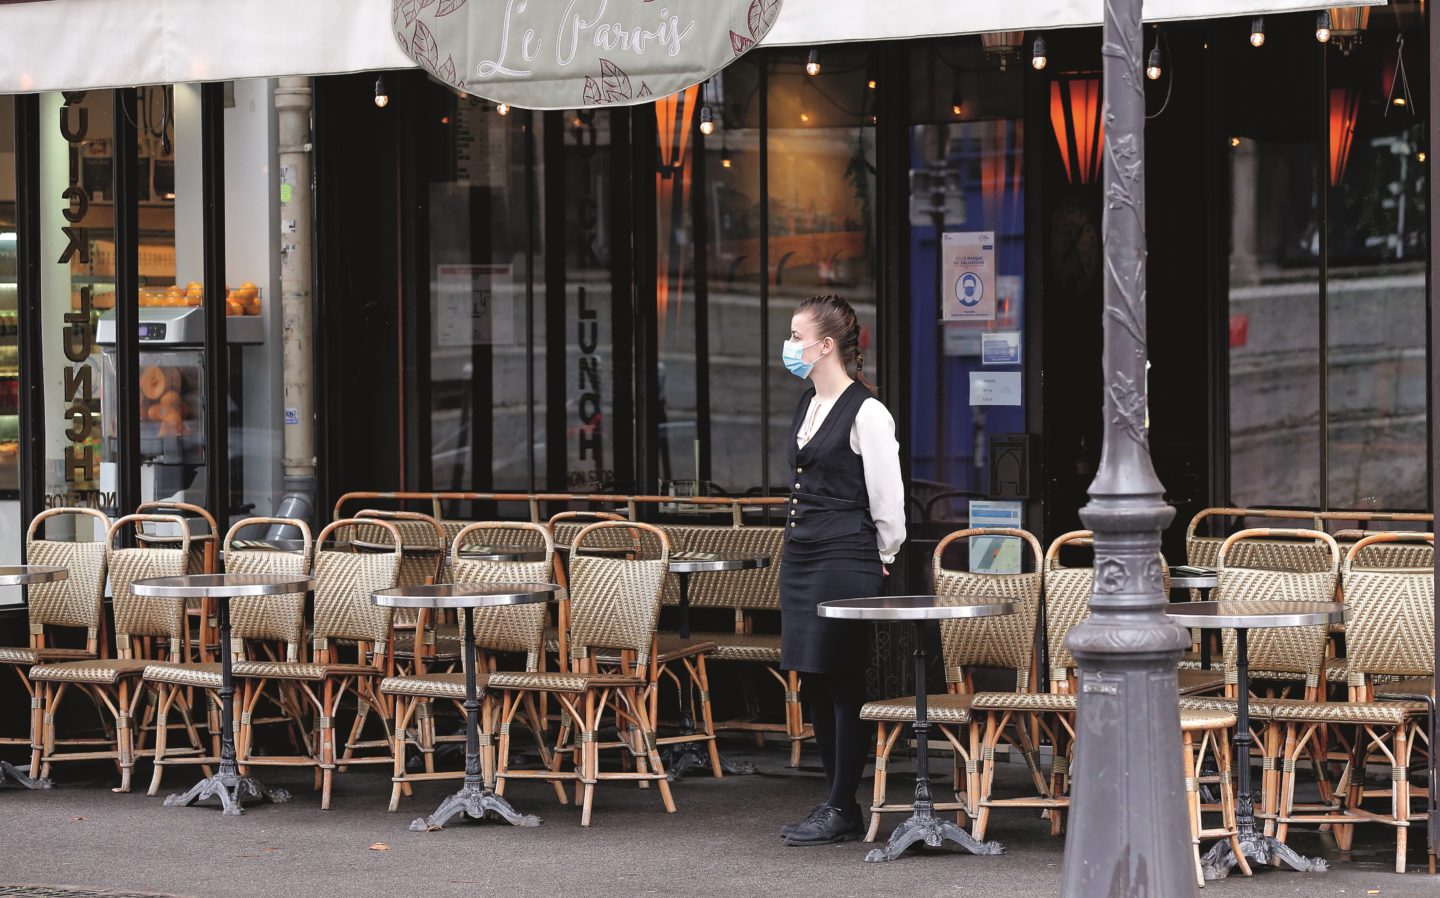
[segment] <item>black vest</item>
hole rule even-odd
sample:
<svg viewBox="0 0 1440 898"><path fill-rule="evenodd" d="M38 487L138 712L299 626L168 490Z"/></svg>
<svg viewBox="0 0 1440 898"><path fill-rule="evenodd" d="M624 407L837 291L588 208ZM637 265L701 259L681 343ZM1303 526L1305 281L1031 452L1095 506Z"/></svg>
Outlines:
<svg viewBox="0 0 1440 898"><path fill-rule="evenodd" d="M818 429L803 448L797 448L797 438L815 393L812 385L801 398L794 417L787 447L792 489L786 534L787 541L799 544L833 543L866 545L871 550L875 548L876 528L871 515L862 459L850 449L850 433L860 407L871 394L861 383L855 381L843 392Z"/></svg>

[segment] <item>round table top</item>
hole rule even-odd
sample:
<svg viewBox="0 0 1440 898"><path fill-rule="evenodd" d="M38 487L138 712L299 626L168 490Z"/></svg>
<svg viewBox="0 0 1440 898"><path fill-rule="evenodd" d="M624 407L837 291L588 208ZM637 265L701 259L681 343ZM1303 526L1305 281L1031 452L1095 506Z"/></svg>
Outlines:
<svg viewBox="0 0 1440 898"><path fill-rule="evenodd" d="M678 553L669 557L668 569L671 573L682 574L709 572L753 570L768 567L771 563L770 557L763 555L744 556L736 555L718 555L711 553Z"/></svg>
<svg viewBox="0 0 1440 898"><path fill-rule="evenodd" d="M543 583L514 583L510 584L434 584L397 587L378 591L372 594L372 600L375 604L387 607L418 608L450 608L507 606L551 601L561 591L559 585Z"/></svg>
<svg viewBox="0 0 1440 898"><path fill-rule="evenodd" d="M543 547L511 545L468 545L460 548L459 557L465 560L496 562L533 562L544 561L548 555Z"/></svg>
<svg viewBox="0 0 1440 898"><path fill-rule="evenodd" d="M1345 622L1349 615L1349 606L1341 603L1306 601L1250 600L1222 600L1216 601L1171 603L1166 607L1167 614L1173 621L1182 625L1204 628L1234 628L1257 629L1325 625Z"/></svg>
<svg viewBox="0 0 1440 898"><path fill-rule="evenodd" d="M1170 568L1170 589L1209 589L1218 586L1219 581L1218 573L1215 569L1196 566L1177 565Z"/></svg>
<svg viewBox="0 0 1440 898"><path fill-rule="evenodd" d="M918 595L912 596L878 597L834 600L818 603L817 612L820 617L863 620L930 620L986 617L1007 615L1014 612L1016 603L1012 600L998 597L976 596L949 596Z"/></svg>
<svg viewBox="0 0 1440 898"><path fill-rule="evenodd" d="M441 554L444 550L440 547L427 544L402 544L402 554L409 556L420 556ZM351 541L351 545L360 550L374 552L393 552L395 548L394 542L377 542L357 539Z"/></svg>
<svg viewBox="0 0 1440 898"><path fill-rule="evenodd" d="M291 594L307 592L314 588L316 581L310 577L278 574L223 574L199 574L141 579L132 583L132 590L136 596L159 598L219 598Z"/></svg>
<svg viewBox="0 0 1440 898"><path fill-rule="evenodd" d="M38 565L11 565L9 566L0 566L0 586L8 586L27 585L60 581L68 579L69 573L68 568L58 566Z"/></svg>

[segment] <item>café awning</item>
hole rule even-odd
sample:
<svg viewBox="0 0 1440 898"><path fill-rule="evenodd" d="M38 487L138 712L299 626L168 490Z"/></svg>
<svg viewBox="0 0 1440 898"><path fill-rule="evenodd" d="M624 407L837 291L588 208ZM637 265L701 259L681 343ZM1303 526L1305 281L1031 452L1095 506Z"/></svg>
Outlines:
<svg viewBox="0 0 1440 898"><path fill-rule="evenodd" d="M400 49L390 28L392 0L34 0L0 4L0 94L293 75L316 75L415 66ZM801 45L1003 31L1094 26L1100 24L1103 0L949 0L885 0L783 0L781 15L761 44L767 46ZM1149 0L1145 9L1147 20L1160 21L1279 13L1341 5L1383 5L1384 0L1360 0L1323 4L1308 0ZM499 16L505 4L493 0Z"/></svg>

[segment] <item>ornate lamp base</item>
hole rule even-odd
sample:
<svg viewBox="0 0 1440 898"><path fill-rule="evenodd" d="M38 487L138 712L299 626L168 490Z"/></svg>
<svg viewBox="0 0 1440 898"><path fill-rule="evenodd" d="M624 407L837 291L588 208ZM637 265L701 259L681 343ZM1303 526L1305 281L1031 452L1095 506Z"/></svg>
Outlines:
<svg viewBox="0 0 1440 898"><path fill-rule="evenodd" d="M885 847L871 850L865 857L865 862L883 862L897 860L913 845L922 842L929 848L940 848L945 841L953 842L973 855L999 855L1005 852L1004 846L996 841L980 842L952 821L937 818L927 811L918 811L895 829Z"/></svg>
<svg viewBox="0 0 1440 898"><path fill-rule="evenodd" d="M243 804L248 801L265 801L276 804L290 802L291 796L287 790L268 788L253 778L223 771L203 780L183 794L172 794L165 799L164 804L168 807L184 807L213 798L220 798L223 815L239 815L243 813Z"/></svg>
<svg viewBox="0 0 1440 898"><path fill-rule="evenodd" d="M1328 863L1324 860L1305 857L1276 839L1257 832L1252 828L1242 827L1238 837L1242 853L1252 865L1269 866L1278 861L1299 872L1328 872ZM1203 874L1207 881L1224 879L1239 862L1228 840L1222 840L1214 845L1201 859Z"/></svg>
<svg viewBox="0 0 1440 898"><path fill-rule="evenodd" d="M28 769L18 767L8 762L0 761L0 786L9 781L13 781L26 789L35 790L51 789L55 786L51 780L44 778L33 778L28 775Z"/></svg>
<svg viewBox="0 0 1440 898"><path fill-rule="evenodd" d="M530 827L541 826L542 820L534 815L521 815L502 797L482 784L467 782L463 788L443 801L435 813L425 818L416 818L409 826L410 831L423 832L439 830L455 816L462 813L470 819L483 820L490 812L514 826Z"/></svg>

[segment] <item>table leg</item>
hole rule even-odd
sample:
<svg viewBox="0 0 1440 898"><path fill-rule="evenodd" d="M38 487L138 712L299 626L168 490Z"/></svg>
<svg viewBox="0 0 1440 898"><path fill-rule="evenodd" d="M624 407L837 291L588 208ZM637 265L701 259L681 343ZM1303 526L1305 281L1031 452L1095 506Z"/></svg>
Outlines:
<svg viewBox="0 0 1440 898"><path fill-rule="evenodd" d="M0 786L11 780L18 785L28 789L35 790L52 789L54 784L51 780L43 778L32 778L29 774L28 765L22 767L0 760Z"/></svg>
<svg viewBox="0 0 1440 898"><path fill-rule="evenodd" d="M661 755L669 781L678 780L691 770L708 768L710 764L708 754L700 749L700 742L685 742L669 745ZM695 732L694 715L691 697L691 682L688 670L683 666L678 670L680 702L679 735L692 736ZM678 586L679 632L680 639L688 639L690 635L689 606L689 573L677 573ZM737 763L729 761L721 754L721 768L723 773L734 775L748 775L757 773L756 767L749 762Z"/></svg>
<svg viewBox="0 0 1440 898"><path fill-rule="evenodd" d="M1299 872L1326 872L1329 864L1324 859L1312 859L1301 855L1276 839L1256 830L1250 766L1250 750L1253 742L1249 725L1248 630L1236 628L1237 702L1234 761L1237 767L1236 808L1237 832L1241 850L1247 859L1259 865L1277 865L1281 862ZM1201 859L1206 880L1224 879L1238 863L1229 840L1218 841Z"/></svg>
<svg viewBox="0 0 1440 898"><path fill-rule="evenodd" d="M1200 632L1201 636L1201 661L1202 669L1207 670L1212 669L1212 649L1211 642L1213 633L1210 630L1201 628ZM1210 595L1211 589L1202 587L1200 590L1202 602L1208 600Z"/></svg>
<svg viewBox="0 0 1440 898"><path fill-rule="evenodd" d="M238 815L243 813L243 804L247 801L268 801L272 803L283 803L292 800L288 790L268 788L252 777L242 776L238 769L234 736L234 686L231 662L229 607L229 597L216 597L222 684L219 693L221 704L221 752L219 769L215 775L199 782L187 792L168 796L163 803L168 807L182 807L213 798L219 798L224 815Z"/></svg>
<svg viewBox="0 0 1440 898"><path fill-rule="evenodd" d="M926 656L921 622L915 621L913 626L916 703L916 720L913 726L916 740L916 789L913 815L897 826L885 847L871 850L864 859L868 862L883 862L898 859L914 844L923 842L926 847L940 848L945 841L951 841L974 855L1000 855L1005 848L997 841L980 842L953 821L934 817L928 770L928 709L926 683Z"/></svg>
<svg viewBox="0 0 1440 898"><path fill-rule="evenodd" d="M466 763L464 784L461 790L445 799L434 813L427 818L416 818L410 825L409 830L420 832L439 830L453 817L462 813L469 818L479 820L492 812L512 825L529 827L538 826L543 822L535 815L521 815L502 797L489 788L484 780L479 753L479 703L476 679L476 656L473 623L473 608L465 607L463 617L465 652L464 664L466 696L464 704L466 711Z"/></svg>

